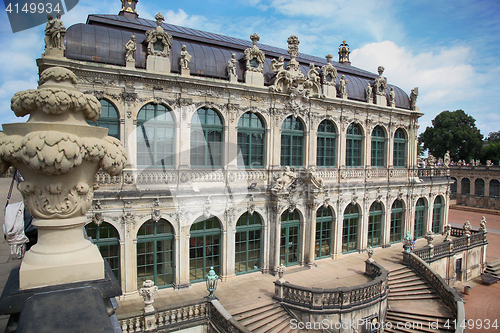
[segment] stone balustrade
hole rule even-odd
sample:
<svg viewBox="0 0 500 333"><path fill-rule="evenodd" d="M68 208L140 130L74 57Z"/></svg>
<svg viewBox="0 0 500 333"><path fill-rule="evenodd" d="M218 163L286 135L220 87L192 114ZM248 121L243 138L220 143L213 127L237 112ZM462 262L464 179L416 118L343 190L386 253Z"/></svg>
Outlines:
<svg viewBox="0 0 500 333"><path fill-rule="evenodd" d="M403 253L403 263L416 272L430 284L437 293L445 305L449 307L457 323L461 323L464 322L465 318L464 302L457 292L447 284L441 276L433 271L430 266L426 263L414 253ZM455 331L457 333L462 333L465 331L464 327L459 327L462 325L457 324Z"/></svg>
<svg viewBox="0 0 500 333"><path fill-rule="evenodd" d="M313 312L318 311L329 314L348 311L352 308L360 309L364 306L368 306L377 301L381 301L387 298L388 291L387 280L389 272L374 261L366 261L367 271L366 275L373 277L373 280L361 285L349 287L327 288L316 288L299 286L286 282L275 281L275 294L273 298L285 304L290 307Z"/></svg>

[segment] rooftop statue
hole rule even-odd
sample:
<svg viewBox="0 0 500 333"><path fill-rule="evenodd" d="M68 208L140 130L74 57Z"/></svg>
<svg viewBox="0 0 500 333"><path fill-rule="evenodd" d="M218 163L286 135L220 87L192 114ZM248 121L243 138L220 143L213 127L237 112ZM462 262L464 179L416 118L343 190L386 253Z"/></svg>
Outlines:
<svg viewBox="0 0 500 333"><path fill-rule="evenodd" d="M45 39L44 37L45 45L46 50L54 49L58 49L63 51L65 50L64 41L64 37L66 33L66 28L65 28L61 19L61 14L58 13L55 20L51 14L47 15L48 21L45 30Z"/></svg>
<svg viewBox="0 0 500 333"><path fill-rule="evenodd" d="M308 72L308 79L314 82L320 82L320 76L318 71L318 67L316 67L314 63L310 63L310 69Z"/></svg>
<svg viewBox="0 0 500 333"><path fill-rule="evenodd" d="M331 63L331 59L334 57L330 54L328 54L325 56L327 60L327 64L322 67L321 69L322 73L321 73L324 85L332 86L336 86L337 70Z"/></svg>
<svg viewBox="0 0 500 333"><path fill-rule="evenodd" d="M410 99L410 106L411 110L417 110L416 101L417 101L418 93L418 87L415 87L415 88L411 90Z"/></svg>
<svg viewBox="0 0 500 333"><path fill-rule="evenodd" d="M164 57L170 57L170 49L172 45L172 37L169 33L165 32L161 25L165 18L159 13L155 15L157 26L155 29L146 31L146 36L145 43L147 43L147 47L148 55L154 55Z"/></svg>
<svg viewBox="0 0 500 333"><path fill-rule="evenodd" d="M383 66L379 66L378 69L379 77L375 79L374 85L375 93L376 95L385 96L386 96L386 90L388 87L387 80L383 77L383 73L385 69Z"/></svg>
<svg viewBox="0 0 500 333"><path fill-rule="evenodd" d="M368 82L366 89L365 87L366 101L370 103L372 100L372 91L373 87Z"/></svg>
<svg viewBox="0 0 500 333"><path fill-rule="evenodd" d="M260 38L256 32L249 37L252 41L253 45L251 48L247 48L244 52L246 61L246 69L249 71L262 73L263 69L263 64L265 61L265 54L258 48L257 43L260 39Z"/></svg>
<svg viewBox="0 0 500 333"><path fill-rule="evenodd" d="M182 45L182 47L180 55L181 55L180 64L181 69L189 69L189 63L191 59L191 56L186 49L186 45Z"/></svg>
<svg viewBox="0 0 500 333"><path fill-rule="evenodd" d="M347 96L346 87L348 80L345 79L345 75L342 75L341 79L339 81L339 94L341 97L346 96Z"/></svg>
<svg viewBox="0 0 500 333"><path fill-rule="evenodd" d="M271 65L271 69L274 73L278 73L282 71L283 71L287 70L285 69L284 56L281 56L277 59L279 60L273 59L272 58Z"/></svg>
<svg viewBox="0 0 500 333"><path fill-rule="evenodd" d="M395 103L395 91L394 87L392 87L390 88L389 97L389 102L391 107L394 107Z"/></svg>
<svg viewBox="0 0 500 333"><path fill-rule="evenodd" d="M228 72L229 76L237 76L237 70L236 63L237 65L236 54L234 53L232 53L232 55L230 59L228 61Z"/></svg>
<svg viewBox="0 0 500 333"><path fill-rule="evenodd" d="M444 156L443 163L444 167L447 168L448 168L451 163L451 160L450 153L451 152L447 151Z"/></svg>
<svg viewBox="0 0 500 333"><path fill-rule="evenodd" d="M483 216L480 222L480 226L479 231L485 233L487 232L486 225L486 220L484 216Z"/></svg>
<svg viewBox="0 0 500 333"><path fill-rule="evenodd" d="M136 45L136 37L137 36L133 35L129 38L131 39L126 43L125 47L126 51L126 56L125 54L126 61L134 61L134 59L133 55L137 48Z"/></svg>

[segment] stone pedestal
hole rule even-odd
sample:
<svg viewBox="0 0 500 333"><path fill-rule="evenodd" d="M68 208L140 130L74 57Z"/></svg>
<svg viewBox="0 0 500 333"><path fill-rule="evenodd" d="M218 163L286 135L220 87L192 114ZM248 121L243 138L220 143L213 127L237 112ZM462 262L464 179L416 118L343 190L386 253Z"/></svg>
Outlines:
<svg viewBox="0 0 500 333"><path fill-rule="evenodd" d="M344 100L347 100L348 98L347 93L343 93L345 94L341 94L340 98Z"/></svg>
<svg viewBox="0 0 500 333"><path fill-rule="evenodd" d="M64 57L64 51L63 49L55 48L46 48L42 56L44 58L48 57L55 58L60 58Z"/></svg>
<svg viewBox="0 0 500 333"><path fill-rule="evenodd" d="M188 68L184 69L186 68L182 68L181 71L181 76L185 77L189 77L190 75L190 69Z"/></svg>
<svg viewBox="0 0 500 333"><path fill-rule="evenodd" d="M247 71L245 74L245 82L246 84L255 86L264 87L264 77L262 73L257 72Z"/></svg>
<svg viewBox="0 0 500 333"><path fill-rule="evenodd" d="M170 74L171 70L170 58L158 56L150 55L147 58L146 66L146 70L149 72L166 74Z"/></svg>
<svg viewBox="0 0 500 333"><path fill-rule="evenodd" d="M390 102L390 106L391 108L395 108L395 102L393 101L394 102Z"/></svg>
<svg viewBox="0 0 500 333"><path fill-rule="evenodd" d="M32 223L38 230L38 243L27 252L20 268L20 289L25 289L90 280L104 279L104 262L97 247L82 237L83 227L88 220L85 216L66 219L42 219L34 218Z"/></svg>
<svg viewBox="0 0 500 333"><path fill-rule="evenodd" d="M327 85L323 85L323 93L326 97L331 98L335 98L337 97L337 93L336 88L335 86Z"/></svg>
<svg viewBox="0 0 500 333"><path fill-rule="evenodd" d="M377 95L375 97L375 102L376 100L375 104L378 105L383 106L387 106L387 98L385 96Z"/></svg>
<svg viewBox="0 0 500 333"><path fill-rule="evenodd" d="M126 63L126 68L129 69L135 69L135 60L127 60Z"/></svg>
<svg viewBox="0 0 500 333"><path fill-rule="evenodd" d="M230 83L237 83L238 81L238 76L236 75L230 75L229 79Z"/></svg>

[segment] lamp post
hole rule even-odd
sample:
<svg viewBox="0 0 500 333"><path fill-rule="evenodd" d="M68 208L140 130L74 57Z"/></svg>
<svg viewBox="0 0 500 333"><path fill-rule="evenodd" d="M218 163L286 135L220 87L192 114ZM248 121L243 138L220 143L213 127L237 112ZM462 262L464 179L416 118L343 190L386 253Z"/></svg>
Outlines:
<svg viewBox="0 0 500 333"><path fill-rule="evenodd" d="M209 290L209 294L206 298L209 300L212 300L217 299L214 294L214 293L217 288L217 282L219 278L219 277L215 272L213 268L213 266L211 266L209 271L205 278L206 280L206 284L208 292Z"/></svg>

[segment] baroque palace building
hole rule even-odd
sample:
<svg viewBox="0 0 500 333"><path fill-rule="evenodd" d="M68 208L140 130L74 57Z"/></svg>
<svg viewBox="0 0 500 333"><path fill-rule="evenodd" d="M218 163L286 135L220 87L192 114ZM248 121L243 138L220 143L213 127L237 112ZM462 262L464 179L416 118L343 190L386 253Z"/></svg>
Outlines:
<svg viewBox="0 0 500 333"><path fill-rule="evenodd" d="M401 240L407 232L419 238L429 231L440 233L446 224L449 201L449 179L430 169L424 174L417 168L417 140L418 118L423 115L416 106L417 88L410 95L387 82L381 66L378 75L352 66L349 61L349 47L344 41L339 48L339 62L299 53L299 38L291 35L286 50L258 43L260 37L254 33L248 41L164 23L160 13L153 21L139 18L135 11L136 0L125 3L119 15L89 15L86 23L73 25L66 30L64 56L48 52L37 61L40 71L53 66L67 67L78 76L78 90L95 95L101 101L102 114L96 125L109 128L109 134L122 141L128 154L128 165L120 176L112 177L100 172L95 180L99 185L89 216L93 220L85 228L112 267L125 293L135 292L147 278L160 287L184 288L203 280L211 265L224 280L255 271L276 274L279 264L313 266L319 258L336 258L373 247L401 246Z"/></svg>

